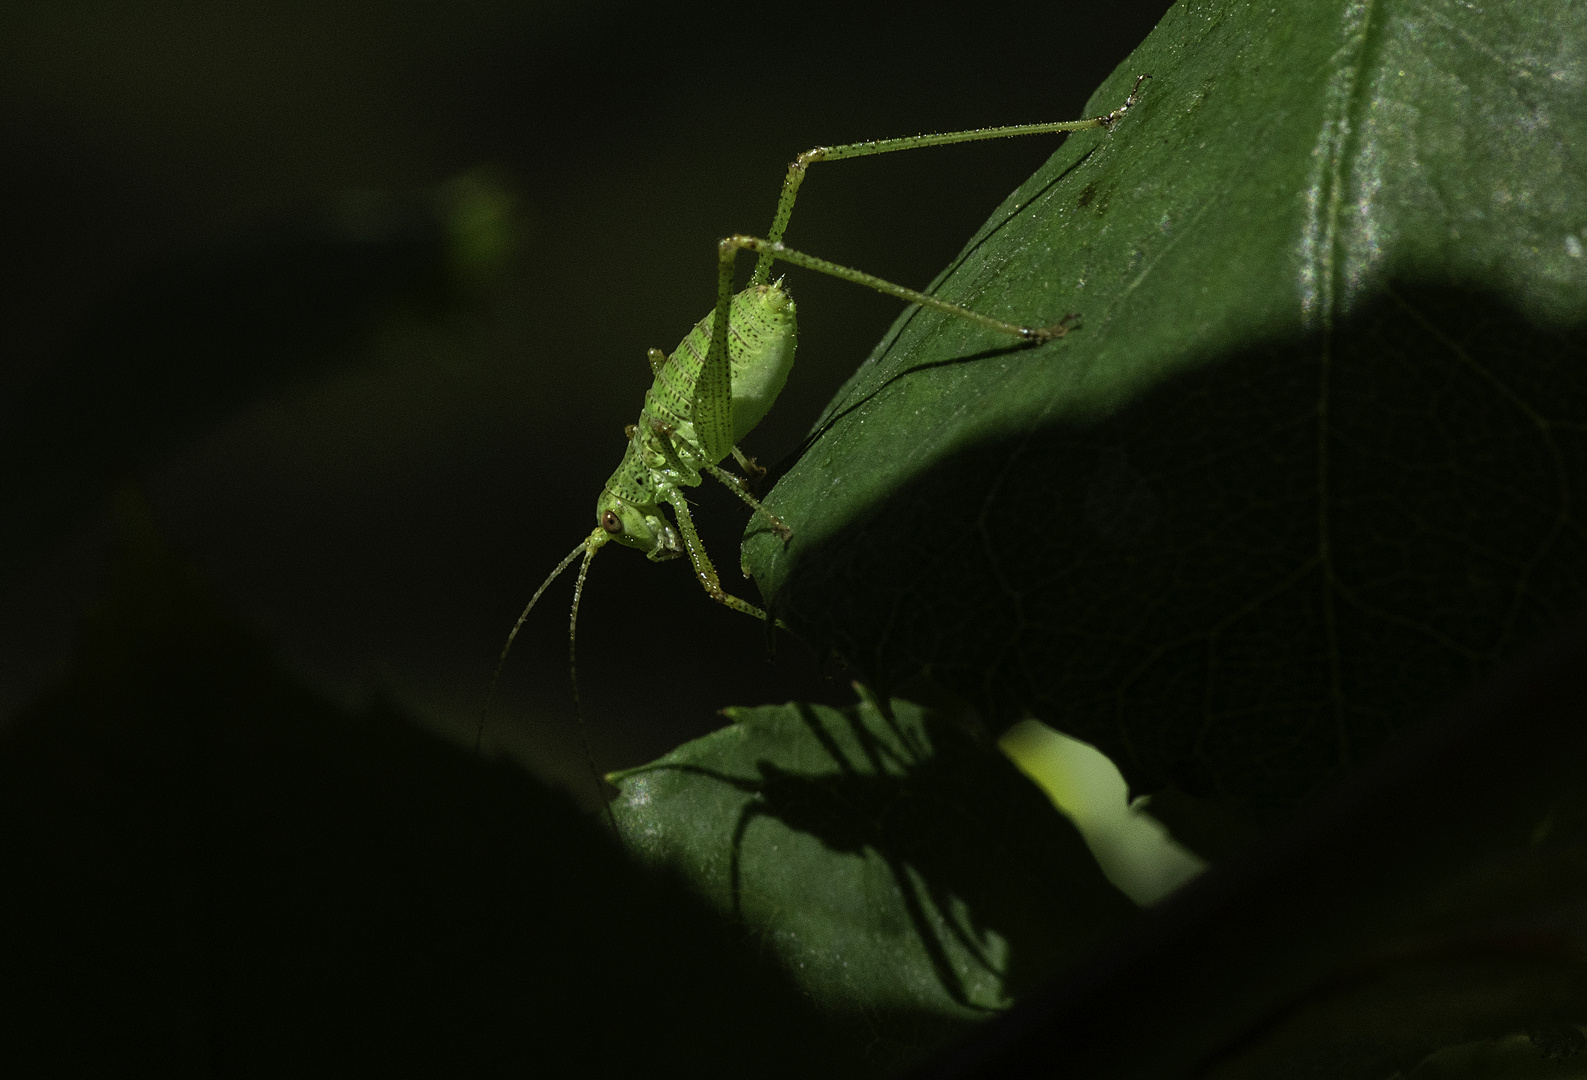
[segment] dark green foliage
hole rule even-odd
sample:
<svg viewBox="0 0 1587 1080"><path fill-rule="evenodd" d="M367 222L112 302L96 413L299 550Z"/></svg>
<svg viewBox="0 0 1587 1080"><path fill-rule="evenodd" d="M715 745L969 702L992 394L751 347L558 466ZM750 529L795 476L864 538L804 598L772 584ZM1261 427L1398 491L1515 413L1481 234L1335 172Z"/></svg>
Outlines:
<svg viewBox="0 0 1587 1080"><path fill-rule="evenodd" d="M733 725L684 746L656 763L618 775L617 821L628 845L649 862L676 869L719 909L737 916L815 999L850 1024L870 1029L888 1058L937 1043L970 1021L985 1019L1090 951L1129 922L1135 909L1102 875L1078 833L1003 756L942 717L897 699L886 709L869 697L847 710L798 704L729 711Z"/></svg>
<svg viewBox="0 0 1587 1080"><path fill-rule="evenodd" d="M999 730L1027 710L1107 751L1140 791L1174 784L1268 820L1374 750L1586 602L1587 351L1579 327L1587 309L1587 179L1576 147L1587 144L1587 95L1579 78L1587 15L1579 4L1472 5L1326 0L1276 6L1206 0L1181 3L1090 101L1091 113L1116 106L1139 71L1153 73L1140 104L1112 134L1077 134L991 218L934 290L1000 317L1040 324L1077 311L1080 328L1047 347L1014 350L950 319L911 310L834 401L767 500L795 531L786 548L752 524L745 554L769 605L884 688L923 671L976 704Z"/></svg>
<svg viewBox="0 0 1587 1080"><path fill-rule="evenodd" d="M58 543L98 509L115 479L152 469L170 454L273 392L356 361L355 343L374 317L406 305L445 310L501 264L514 238L509 194L486 172L460 176L438 190L398 199L365 193L202 252L149 269L101 300L64 355L44 375L0 404L0 503L7 511L0 537L0 583Z"/></svg>

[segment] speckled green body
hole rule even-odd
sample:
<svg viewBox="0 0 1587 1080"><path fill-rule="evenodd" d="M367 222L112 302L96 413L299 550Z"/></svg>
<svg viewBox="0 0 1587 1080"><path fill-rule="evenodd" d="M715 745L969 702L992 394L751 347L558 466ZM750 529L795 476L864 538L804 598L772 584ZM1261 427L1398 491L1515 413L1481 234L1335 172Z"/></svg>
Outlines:
<svg viewBox="0 0 1587 1080"><path fill-rule="evenodd" d="M596 504L596 526L550 573L525 606L503 649L498 674L514 639L537 602L558 576L580 559L569 626L570 675L578 703L575 649L577 616L586 574L595 554L611 541L640 550L655 561L688 555L697 579L713 601L781 627L781 621L725 590L695 528L682 488L697 486L710 474L741 499L784 544L794 535L786 522L759 502L742 479L717 465L730 453L749 472L762 472L736 445L767 413L784 385L793 362L796 342L795 305L780 283L769 280L772 264L778 261L845 280L1033 345L1064 337L1075 314L1045 326L1022 326L789 248L781 242L807 168L813 163L971 141L1112 127L1133 107L1146 75L1140 75L1128 99L1111 113L1085 120L998 127L813 148L790 163L767 239L735 234L718 241L717 300L712 313L695 325L670 358L650 350L654 380L620 466L609 478ZM748 289L734 292L736 256L746 249L759 255ZM662 502L671 505L676 524L660 512Z"/></svg>
<svg viewBox="0 0 1587 1080"><path fill-rule="evenodd" d="M781 391L793 363L796 340L795 305L787 292L769 277L774 261L800 267L860 285L1033 345L1064 337L1075 314L1045 326L1022 326L786 247L782 242L806 169L813 163L979 140L1113 127L1136 102L1143 74L1122 106L1105 115L1085 120L979 129L813 148L790 163L767 239L735 234L718 241L717 306L692 329L670 358L650 350L654 380L620 465L608 480L596 504L596 527L556 566L527 603L503 649L498 674L514 638L540 598L561 573L580 560L569 627L570 673L578 706L575 648L578 609L588 568L596 553L611 541L642 550L654 561L688 555L696 577L713 601L782 627L781 621L725 590L695 528L682 488L698 486L710 474L741 499L784 544L794 535L787 523L760 503L744 480L717 465L731 453L748 472L764 472L738 450L737 443L761 421ZM745 249L759 255L748 289L735 293L735 258ZM660 512L662 502L672 506L675 524Z"/></svg>
<svg viewBox="0 0 1587 1080"><path fill-rule="evenodd" d="M781 391L793 363L796 340L795 302L779 284L754 285L734 296L729 314L727 351L732 387L727 401L709 400L701 374L711 341L714 313L699 320L657 373L620 465L608 480L596 506L597 528L607 539L645 550L652 559L669 558L681 553L673 530L659 512L659 504L681 498L678 487L700 485L704 468L724 460L735 444L761 421ZM731 409L731 441L715 446L704 423L696 427L703 409ZM622 528L614 528L613 514Z"/></svg>

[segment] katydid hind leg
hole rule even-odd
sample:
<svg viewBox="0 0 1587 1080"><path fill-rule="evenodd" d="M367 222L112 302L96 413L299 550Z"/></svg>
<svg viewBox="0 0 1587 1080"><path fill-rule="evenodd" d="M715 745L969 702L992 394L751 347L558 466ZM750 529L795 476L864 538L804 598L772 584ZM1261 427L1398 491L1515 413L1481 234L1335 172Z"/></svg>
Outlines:
<svg viewBox="0 0 1587 1080"><path fill-rule="evenodd" d="M1138 102L1142 85L1153 76L1141 73L1136 79L1125 102L1107 114L1082 120L994 127L866 141L841 145L816 147L799 154L787 169L767 239L768 244L779 243L788 227L799 190L810 165L820 161L834 161L893 152L984 140L1046 134L1064 134L1091 129L1111 130ZM752 275L751 285L762 285L769 281L774 255L762 250Z"/></svg>
<svg viewBox="0 0 1587 1080"><path fill-rule="evenodd" d="M1067 315L1056 323L1036 327L1020 325L993 318L963 306L897 284L867 273L794 250L781 243L743 235L735 235L722 240L719 246L723 280L731 284L731 267L738 251L747 250L872 289L975 324L1029 343L1040 344L1065 336L1075 315Z"/></svg>
<svg viewBox="0 0 1587 1080"><path fill-rule="evenodd" d="M719 249L717 303L713 314L711 339L694 389L691 420L706 460L714 462L726 457L734 445L731 373L727 346L734 280L736 253Z"/></svg>

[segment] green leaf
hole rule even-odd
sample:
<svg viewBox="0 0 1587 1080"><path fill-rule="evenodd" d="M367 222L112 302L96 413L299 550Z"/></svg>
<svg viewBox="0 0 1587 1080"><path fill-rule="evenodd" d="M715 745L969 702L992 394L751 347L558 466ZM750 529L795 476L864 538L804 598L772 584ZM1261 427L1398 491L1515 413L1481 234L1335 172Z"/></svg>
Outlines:
<svg viewBox="0 0 1587 1080"><path fill-rule="evenodd" d="M766 502L794 528L786 547L752 524L744 556L771 607L805 636L839 653L884 689L922 671L973 702L999 731L1028 712L1108 752L1138 791L1169 784L1262 817L1285 809L1587 602L1587 529L1583 525L1587 388L1581 320L1587 308L1587 54L1587 6L1556 0L1478 6L1438 0L1317 0L1279 5L1203 0L1180 3L1090 102L1093 113L1117 107L1137 73L1152 73L1139 104L1111 133L1078 133L998 210L932 290L983 312L1036 326L1078 312L1078 329L1045 347L1013 347L966 323L911 308L837 396Z"/></svg>
<svg viewBox="0 0 1587 1080"><path fill-rule="evenodd" d="M936 714L898 699L885 711L869 698L845 710L801 704L730 710L733 725L693 741L658 761L614 776L622 792L613 809L628 845L651 863L676 868L715 906L740 918L825 1009L857 1019L900 1053L932 1045L966 1022L984 1019L1133 919L1134 907L1103 877L1079 834L1003 756Z"/></svg>

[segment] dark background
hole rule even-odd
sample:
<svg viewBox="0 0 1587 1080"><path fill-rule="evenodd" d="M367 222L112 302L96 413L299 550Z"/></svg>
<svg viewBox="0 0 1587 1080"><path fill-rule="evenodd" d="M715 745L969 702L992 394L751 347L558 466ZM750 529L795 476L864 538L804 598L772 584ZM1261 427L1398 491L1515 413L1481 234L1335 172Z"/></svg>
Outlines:
<svg viewBox="0 0 1587 1080"><path fill-rule="evenodd" d="M1088 94L1134 48L1167 6L1162 0L1101 4L742 6L669 12L666 5L256 1L224 5L35 0L0 11L0 380L0 516L7 534L0 584L0 715L16 710L67 662L78 612L94 593L105 546L104 494L117 477L138 476L169 535L207 569L236 608L278 640L290 665L343 702L381 693L433 727L470 742L501 639L533 587L591 526L594 495L617 461L650 377L643 350L672 347L712 303L714 239L731 231L765 232L786 161L808 146L925 131L1081 117ZM771 662L759 627L706 599L682 560L659 566L615 548L594 565L581 617L581 679L599 767L636 764L720 723L716 708L790 699L850 701L845 679L825 677L805 647L784 635ZM812 171L787 239L795 246L909 285L923 286L1057 141L1040 137L826 165ZM897 302L797 271L801 359L782 399L745 448L768 464L794 448L819 409L899 312ZM593 794L573 728L566 668L566 580L520 634L486 738L589 799ZM422 226L430 192L480 167L515 198L515 256L486 283L460 286ZM730 586L758 601L734 570L745 511L730 495L705 486L696 519Z"/></svg>

